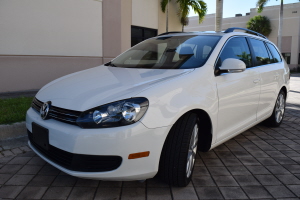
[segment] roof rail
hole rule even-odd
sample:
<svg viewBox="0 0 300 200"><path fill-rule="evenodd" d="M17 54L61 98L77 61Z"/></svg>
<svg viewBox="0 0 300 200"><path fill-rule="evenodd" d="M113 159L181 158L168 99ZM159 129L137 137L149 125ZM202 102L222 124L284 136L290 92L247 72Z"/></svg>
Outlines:
<svg viewBox="0 0 300 200"><path fill-rule="evenodd" d="M228 29L224 31L224 33L228 33L232 32L237 29L239 30L243 30L249 32L250 32L256 35L264 38L267 39L267 37L259 33L245 28L233 27L232 28L228 28Z"/></svg>
<svg viewBox="0 0 300 200"><path fill-rule="evenodd" d="M184 32L175 31L171 31L173 32L168 32L162 33L156 36L168 35L169 34L178 33L182 33Z"/></svg>

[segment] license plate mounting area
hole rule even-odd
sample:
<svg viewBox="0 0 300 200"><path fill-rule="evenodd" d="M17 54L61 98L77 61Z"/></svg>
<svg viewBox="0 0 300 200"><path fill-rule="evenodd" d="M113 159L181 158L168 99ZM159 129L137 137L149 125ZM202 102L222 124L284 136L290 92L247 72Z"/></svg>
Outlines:
<svg viewBox="0 0 300 200"><path fill-rule="evenodd" d="M46 150L49 150L49 130L33 122L32 125L32 140L38 145L42 148Z"/></svg>

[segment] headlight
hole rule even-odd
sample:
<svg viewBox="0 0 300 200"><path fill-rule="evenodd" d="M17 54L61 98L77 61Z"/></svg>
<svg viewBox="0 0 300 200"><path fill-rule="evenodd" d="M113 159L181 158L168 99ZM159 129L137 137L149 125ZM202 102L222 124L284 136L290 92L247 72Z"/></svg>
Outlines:
<svg viewBox="0 0 300 200"><path fill-rule="evenodd" d="M100 106L86 111L81 114L78 118L76 122L81 128L102 128L122 126L132 124L138 121L144 115L147 110L149 103L147 99L142 97L134 98L119 101Z"/></svg>

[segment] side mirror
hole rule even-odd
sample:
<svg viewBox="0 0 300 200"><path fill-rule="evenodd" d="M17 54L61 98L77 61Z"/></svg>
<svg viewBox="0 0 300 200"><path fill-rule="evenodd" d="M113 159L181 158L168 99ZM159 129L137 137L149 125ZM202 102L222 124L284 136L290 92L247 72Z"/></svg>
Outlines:
<svg viewBox="0 0 300 200"><path fill-rule="evenodd" d="M246 67L245 63L242 61L238 59L232 58L228 58L224 60L220 68L219 69L223 71L223 70L227 70L230 73L236 73L245 71Z"/></svg>

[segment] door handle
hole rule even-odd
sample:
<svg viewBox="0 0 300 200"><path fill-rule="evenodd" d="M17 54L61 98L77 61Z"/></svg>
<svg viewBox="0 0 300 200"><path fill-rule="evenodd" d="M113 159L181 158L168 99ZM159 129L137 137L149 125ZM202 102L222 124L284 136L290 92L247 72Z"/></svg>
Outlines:
<svg viewBox="0 0 300 200"><path fill-rule="evenodd" d="M261 81L259 80L261 79L257 79L253 80L253 84L254 82L255 84Z"/></svg>

